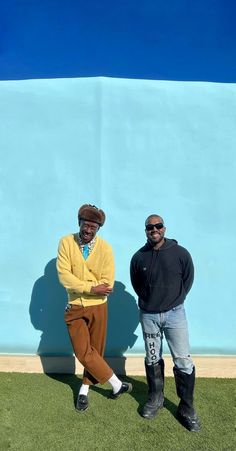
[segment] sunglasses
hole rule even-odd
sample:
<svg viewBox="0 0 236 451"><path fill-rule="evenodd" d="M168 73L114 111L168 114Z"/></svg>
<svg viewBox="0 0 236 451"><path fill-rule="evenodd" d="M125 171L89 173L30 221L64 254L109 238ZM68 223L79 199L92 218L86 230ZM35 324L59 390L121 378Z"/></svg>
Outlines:
<svg viewBox="0 0 236 451"><path fill-rule="evenodd" d="M151 231L155 229L153 228L156 228L158 230L162 229L164 226L164 224L162 223L157 223L155 224L148 224L146 225L146 229L147 231Z"/></svg>

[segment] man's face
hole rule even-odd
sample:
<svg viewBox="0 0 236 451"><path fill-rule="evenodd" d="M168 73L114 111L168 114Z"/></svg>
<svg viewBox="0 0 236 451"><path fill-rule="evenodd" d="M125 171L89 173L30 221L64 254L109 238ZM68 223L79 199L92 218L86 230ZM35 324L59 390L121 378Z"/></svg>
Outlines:
<svg viewBox="0 0 236 451"><path fill-rule="evenodd" d="M145 232L148 240L152 245L161 244L164 240L165 231L166 229L163 224L163 220L161 217L157 216L150 216L152 217L148 218L145 224ZM148 227L150 226L154 226L155 224L155 227Z"/></svg>
<svg viewBox="0 0 236 451"><path fill-rule="evenodd" d="M90 221L84 220L80 220L80 236L83 242L83 243L87 244L88 243L94 238L96 234L99 229L99 225L97 223Z"/></svg>

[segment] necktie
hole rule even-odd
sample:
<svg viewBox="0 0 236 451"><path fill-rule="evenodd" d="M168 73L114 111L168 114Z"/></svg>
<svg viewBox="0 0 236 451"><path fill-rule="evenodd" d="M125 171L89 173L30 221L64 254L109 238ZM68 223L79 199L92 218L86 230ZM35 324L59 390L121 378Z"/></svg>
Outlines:
<svg viewBox="0 0 236 451"><path fill-rule="evenodd" d="M84 244L83 251L83 255L85 260L88 258L89 254L89 247L87 243L85 246Z"/></svg>

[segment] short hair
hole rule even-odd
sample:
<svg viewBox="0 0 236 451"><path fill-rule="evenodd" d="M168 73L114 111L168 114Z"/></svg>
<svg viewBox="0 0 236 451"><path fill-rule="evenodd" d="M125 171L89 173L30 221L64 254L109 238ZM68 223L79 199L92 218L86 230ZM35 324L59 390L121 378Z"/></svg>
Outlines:
<svg viewBox="0 0 236 451"><path fill-rule="evenodd" d="M164 221L162 217L158 214L152 214L148 216L145 222L145 227L146 225L150 218L151 219L153 217L159 217L160 218L162 223L164 224Z"/></svg>

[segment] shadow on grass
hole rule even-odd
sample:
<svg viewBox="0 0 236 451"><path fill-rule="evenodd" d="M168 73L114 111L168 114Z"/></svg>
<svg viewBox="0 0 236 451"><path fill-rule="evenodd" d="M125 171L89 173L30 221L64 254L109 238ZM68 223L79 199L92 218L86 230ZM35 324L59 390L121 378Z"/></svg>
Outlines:
<svg viewBox="0 0 236 451"><path fill-rule="evenodd" d="M147 399L147 387L146 382L140 381L140 380L125 376L126 377L122 377L122 381L125 381L131 383L133 387L133 389L130 395L135 399L138 405L137 412L140 414L142 406L144 405ZM79 377L73 374L62 374L48 373L47 376L51 378L67 385L72 389L73 397L74 407L76 404L80 386L82 382L82 377ZM111 391L106 388L100 385L93 385L91 389L105 398L109 398ZM177 406L171 401L165 397L164 403L164 407L176 418L176 412Z"/></svg>
<svg viewBox="0 0 236 451"><path fill-rule="evenodd" d="M63 383L67 385L71 388L73 394L73 398L74 406L76 406L77 399L79 391L80 386L82 382L82 376L81 378L77 376L74 374L67 374L49 373L45 373L48 377L57 381Z"/></svg>

